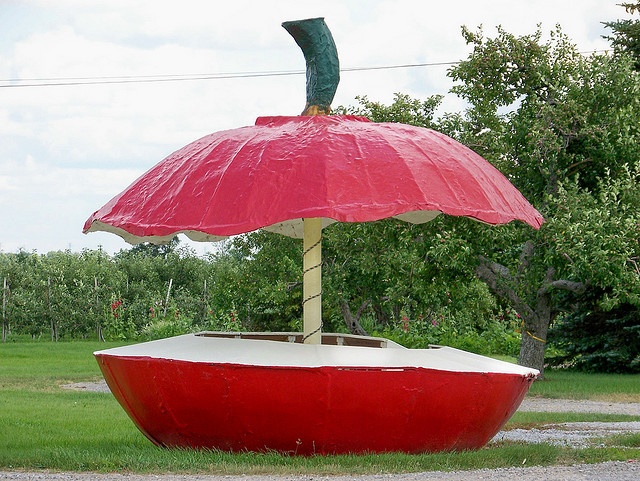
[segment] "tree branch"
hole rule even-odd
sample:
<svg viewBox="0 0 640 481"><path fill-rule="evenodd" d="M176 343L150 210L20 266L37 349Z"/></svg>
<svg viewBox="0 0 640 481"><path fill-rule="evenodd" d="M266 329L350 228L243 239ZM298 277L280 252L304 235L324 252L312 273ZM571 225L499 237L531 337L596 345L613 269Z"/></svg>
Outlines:
<svg viewBox="0 0 640 481"><path fill-rule="evenodd" d="M542 286L538 292L538 296L546 295L550 290L554 288L573 292L577 294L581 294L585 292L586 288L586 284L579 282L567 280L553 280L556 270L550 267L547 272Z"/></svg>
<svg viewBox="0 0 640 481"><path fill-rule="evenodd" d="M481 262L476 269L476 275L487 284L492 291L499 297L508 300L517 312L524 318L535 318L535 313L531 307L520 297L516 291L515 286L507 284L513 284L513 279L508 268L498 263L492 262L481 256Z"/></svg>
<svg viewBox="0 0 640 481"><path fill-rule="evenodd" d="M522 252L519 259L520 261L518 268L517 275L517 279L519 283L529 265L530 265L530 259L533 254L534 249L534 245L532 241L528 240L524 244Z"/></svg>
<svg viewBox="0 0 640 481"><path fill-rule="evenodd" d="M364 301L359 308L356 313L356 318L359 320L363 313L365 309L366 309L370 306L372 301L369 299L365 301Z"/></svg>
<svg viewBox="0 0 640 481"><path fill-rule="evenodd" d="M581 282L577 282L566 280L556 280L551 283L550 287L552 287L573 292L577 294L583 294L586 290L586 285Z"/></svg>

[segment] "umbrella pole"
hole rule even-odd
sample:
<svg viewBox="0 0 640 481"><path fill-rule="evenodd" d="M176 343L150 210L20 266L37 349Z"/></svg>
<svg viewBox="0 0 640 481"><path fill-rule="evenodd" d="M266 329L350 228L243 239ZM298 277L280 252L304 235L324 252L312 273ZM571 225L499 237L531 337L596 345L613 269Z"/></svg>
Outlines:
<svg viewBox="0 0 640 481"><path fill-rule="evenodd" d="M322 314L321 261L321 241L322 219L318 218L304 219L303 256L303 342L306 344L321 344Z"/></svg>

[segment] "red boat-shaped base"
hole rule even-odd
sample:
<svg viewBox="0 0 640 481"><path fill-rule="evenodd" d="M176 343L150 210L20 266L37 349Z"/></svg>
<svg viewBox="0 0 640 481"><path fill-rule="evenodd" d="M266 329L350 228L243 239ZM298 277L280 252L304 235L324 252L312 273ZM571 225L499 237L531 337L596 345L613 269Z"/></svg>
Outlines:
<svg viewBox="0 0 640 481"><path fill-rule="evenodd" d="M151 441L160 446L215 449L230 451L276 451L300 455L379 452L401 452L414 453L481 448L494 436L517 409L538 371L450 348L407 349L384 339L336 334L323 334L323 345L300 345L300 334L268 334L200 333L95 352L96 357L111 391L137 426Z"/></svg>

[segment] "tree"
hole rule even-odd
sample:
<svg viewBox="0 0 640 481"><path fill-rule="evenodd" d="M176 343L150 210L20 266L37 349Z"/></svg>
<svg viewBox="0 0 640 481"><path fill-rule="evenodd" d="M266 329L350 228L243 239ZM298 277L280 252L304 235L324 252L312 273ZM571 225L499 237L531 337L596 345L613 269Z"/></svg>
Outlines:
<svg viewBox="0 0 640 481"><path fill-rule="evenodd" d="M374 101L370 101L367 96L356 96L357 105L348 107L340 106L336 109L336 114L356 115L365 117L374 122L394 122L423 127L435 127L436 123L435 118L437 109L440 105L443 97L440 95L435 95L423 100L413 99L405 94L395 93L393 103L388 106Z"/></svg>
<svg viewBox="0 0 640 481"><path fill-rule="evenodd" d="M576 263L576 258L603 251L624 257L630 255L624 243L612 242L608 236L591 237L572 257L567 251L568 245L558 241L566 237L563 209L570 205L580 212L578 199L592 198L601 211L602 178L619 179L640 157L640 83L628 56L581 55L558 27L544 43L541 30L518 38L499 28L497 38L485 38L482 31L473 32L463 28L464 39L474 47L469 58L452 68L449 74L457 83L453 91L469 102L470 108L463 114L447 116L443 123L462 140L500 168L548 220L538 232L512 225L487 232L496 247L493 256L484 256L476 272L490 287L495 294L514 308L523 319L522 340L519 362L543 371L547 331L550 324L562 311L567 301L561 291L570 291L576 298L598 282L591 274L608 270L607 256L592 256L591 272L578 268L589 263ZM598 216L592 216L580 226L580 235L597 228ZM604 283L616 284L616 290L633 292L637 283L625 286L608 276ZM633 276L633 266L624 262L619 268ZM624 223L631 225L633 209L628 209ZM623 296L608 304L602 300L608 309L614 308ZM575 186L573 190L565 188L569 183Z"/></svg>
<svg viewBox="0 0 640 481"><path fill-rule="evenodd" d="M624 302L607 312L598 307L598 301L603 293L593 290L591 295L583 298L575 311L571 313L560 323L551 329L556 344L560 349L559 353L550 359L551 363L591 372L624 373L640 373L640 324L638 320L638 307Z"/></svg>
<svg viewBox="0 0 640 481"><path fill-rule="evenodd" d="M269 330L280 331L297 330L301 325L302 305L302 244L300 240L264 231L257 231L252 233L235 237L230 242L230 247L226 254L227 260L225 265L232 269L229 276L219 276L216 287L228 293L227 306L234 311L248 330Z"/></svg>
<svg viewBox="0 0 640 481"><path fill-rule="evenodd" d="M175 252L178 248L180 241L176 234L167 244L153 244L146 242L135 245L127 250L121 250L119 255L134 255L138 254L151 257L166 257Z"/></svg>
<svg viewBox="0 0 640 481"><path fill-rule="evenodd" d="M634 65L636 70L640 70L640 20L633 20L628 19L624 20L619 20L612 22L604 22L604 25L613 31L613 36L604 36L605 39L609 40L616 51L626 52L635 59ZM640 13L640 1L633 3L625 3L621 4L629 14Z"/></svg>
<svg viewBox="0 0 640 481"><path fill-rule="evenodd" d="M632 13L636 12L640 13L640 1L635 1L637 2L623 2L623 3L619 5L625 8L625 9L628 13Z"/></svg>
<svg viewBox="0 0 640 481"><path fill-rule="evenodd" d="M118 337L128 337L145 330L153 331L157 328L167 335L178 333L179 329L185 330L194 329L206 324L209 317L208 292L212 284L210 264L207 260L198 258L190 248L180 246L176 236L170 243L164 246L155 246L148 244L141 244L130 249L120 251L114 258L117 268L125 276L125 281L114 295L111 303L119 308L110 319L112 323L112 331L119 332ZM170 326L172 318L178 327Z"/></svg>
<svg viewBox="0 0 640 481"><path fill-rule="evenodd" d="M597 196L579 189L575 183L569 183L553 201L557 204L555 220L558 235L554 240L559 250L571 263L571 268L582 278L589 280L585 295L577 299L568 299L564 302L568 312L554 326L551 338L562 351L552 362L566 364L585 370L605 372L638 372L640 368L640 261L639 235L640 231L640 188L640 162L614 180L608 174L601 179Z"/></svg>

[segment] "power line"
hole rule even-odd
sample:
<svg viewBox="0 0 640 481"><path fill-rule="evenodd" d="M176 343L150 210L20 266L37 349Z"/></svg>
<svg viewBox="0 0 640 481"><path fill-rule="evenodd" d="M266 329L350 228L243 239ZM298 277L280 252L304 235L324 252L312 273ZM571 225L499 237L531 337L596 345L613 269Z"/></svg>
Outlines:
<svg viewBox="0 0 640 481"><path fill-rule="evenodd" d="M136 76L111 76L89 77L62 77L18 79L0 79L0 88L48 87L55 86L91 85L114 84L145 83L187 81L271 77L301 75L306 74L305 70L286 70L280 71L235 72L225 73L199 74L156 75ZM370 67L349 67L341 69L341 72L370 71L439 66L455 65L461 62L432 62L428 63L417 63Z"/></svg>
<svg viewBox="0 0 640 481"><path fill-rule="evenodd" d="M179 74L132 76L107 76L85 77L62 77L19 79L0 79L0 88L50 87L61 86L93 85L116 84L145 83L232 79L291 76L306 74L305 70L285 70L281 71L258 71L200 74ZM368 67L347 67L339 70L342 72L371 71L457 65L462 61L450 61L448 62L430 62ZM607 53L608 49L589 52L579 52L584 55L588 54Z"/></svg>
<svg viewBox="0 0 640 481"><path fill-rule="evenodd" d="M101 77L54 78L44 79L16 79L0 80L0 82L8 82L0 84L0 88L38 87L59 86L112 84L143 83L207 80L242 78L270 77L305 74L305 71L276 71L272 72L255 72L239 73L217 74L198 74L143 76ZM9 82L19 82L17 83L8 83Z"/></svg>

